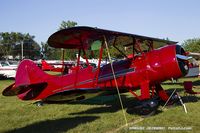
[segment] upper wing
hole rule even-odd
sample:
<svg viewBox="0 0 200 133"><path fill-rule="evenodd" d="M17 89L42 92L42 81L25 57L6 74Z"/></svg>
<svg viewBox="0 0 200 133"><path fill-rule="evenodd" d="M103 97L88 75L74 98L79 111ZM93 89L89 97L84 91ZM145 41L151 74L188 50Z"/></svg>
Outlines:
<svg viewBox="0 0 200 133"><path fill-rule="evenodd" d="M105 36L109 44L112 44L119 43L125 46L130 44L132 43L133 45L133 40L136 39L142 41L152 41L156 43L173 44L177 43L178 42L171 41L155 38L137 35L133 34L125 33L114 31L107 30L89 27L80 26L78 27L74 27L66 29L61 30L51 35L48 40L48 44L53 47L58 48L75 49L86 48L86 49L90 47L95 41L100 40L102 41L103 36Z"/></svg>

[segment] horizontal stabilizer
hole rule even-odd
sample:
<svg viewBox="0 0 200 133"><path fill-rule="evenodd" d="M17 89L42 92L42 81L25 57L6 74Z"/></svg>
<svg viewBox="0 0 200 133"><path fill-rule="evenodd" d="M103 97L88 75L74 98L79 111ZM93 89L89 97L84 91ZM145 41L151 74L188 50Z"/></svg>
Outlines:
<svg viewBox="0 0 200 133"><path fill-rule="evenodd" d="M15 83L12 84L6 88L4 90L2 93L4 96L11 96L18 95L19 98L25 100L30 100L35 98L46 88L48 84L47 85L46 79L52 76L47 74L38 67L32 60L27 60L28 59L21 61L21 62L18 67L15 79Z"/></svg>
<svg viewBox="0 0 200 133"><path fill-rule="evenodd" d="M46 89L47 83L43 82L44 83L40 83L28 85L23 85L16 87L14 82L13 84L12 84L5 89L2 93L4 96L12 96L19 95L32 90L33 91L38 88L40 89L38 90L43 90L45 87Z"/></svg>

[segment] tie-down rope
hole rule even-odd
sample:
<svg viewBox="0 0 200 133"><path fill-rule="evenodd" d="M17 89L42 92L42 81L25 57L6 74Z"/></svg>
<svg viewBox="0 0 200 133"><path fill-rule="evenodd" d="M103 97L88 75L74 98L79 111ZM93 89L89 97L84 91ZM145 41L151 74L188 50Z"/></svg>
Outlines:
<svg viewBox="0 0 200 133"><path fill-rule="evenodd" d="M128 126L127 119L125 113L123 104L120 94L118 85L115 74L113 66L113 62L112 62L109 50L106 38L104 35L104 39L105 43L108 56L110 62L111 68L113 75L114 80L116 87L119 99L121 106L125 121L127 127L127 124Z"/></svg>

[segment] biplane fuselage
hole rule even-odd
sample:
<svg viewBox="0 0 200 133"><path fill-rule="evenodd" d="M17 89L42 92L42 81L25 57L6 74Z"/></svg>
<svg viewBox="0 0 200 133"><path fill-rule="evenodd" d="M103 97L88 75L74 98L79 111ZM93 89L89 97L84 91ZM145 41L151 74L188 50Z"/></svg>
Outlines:
<svg viewBox="0 0 200 133"><path fill-rule="evenodd" d="M97 81L97 72L99 71L91 66L85 68L75 67L76 70L71 73L66 75L58 76L50 75L45 73L36 66L36 64L29 60L22 61L18 70L15 84L10 87L17 86L20 88L29 88L24 92L16 92L19 93L18 97L23 100L38 100L42 99L55 100L61 100L66 99L70 100L78 98L86 93L94 93L90 90L96 90L93 92L110 91L115 90L116 85L115 85L112 72L109 63L100 68L99 76ZM179 66L178 61L176 57L176 48L181 46L175 45L170 45L144 54L142 55L138 55L133 58L124 59L119 61L113 62L113 65L118 85L121 90L129 91L133 91L136 89L141 88L141 99L146 99L150 98L149 92L151 89L150 87L161 82L172 78L176 79L184 75ZM70 95L74 94L74 97L68 97L68 93Z"/></svg>
<svg viewBox="0 0 200 133"><path fill-rule="evenodd" d="M114 61L112 65L114 69L114 73L111 68L111 64L103 65L105 66L100 67L100 64L95 68L88 63L86 67L82 68L79 63L80 59L80 51L79 53L79 57L77 60L77 64L72 72L67 74L58 76L52 75L47 74L37 67L37 65L30 60L23 60L20 64L18 68L15 80L15 83L8 87L3 91L3 95L9 96L13 95L17 95L20 99L25 100L48 100L52 101L67 100L79 100L87 98L87 94L95 95L99 95L105 92L116 92L116 84L114 81L114 75L121 93L129 91L140 100L150 99L155 92L160 96L162 100L166 101L168 99L168 95L165 92L160 85L160 83L166 80L172 79L176 79L185 75L188 70L187 65L187 61L178 58L177 55L181 55L185 56L185 53L182 47L178 45L167 45L163 47L158 49L152 49L147 52L143 52L135 53L130 57L125 58L118 61ZM108 38L111 38L110 34L118 37L121 33L116 33L104 30L92 29L90 34L90 29L81 29L76 28L78 29L78 33L74 32L73 36L68 37L69 40L65 41L61 40L63 39L61 35L66 36L70 33L61 32L55 33L54 37L59 37L63 44L70 45L63 48L76 48L80 50L84 50L88 47L85 43L88 37L95 38L103 35ZM61 47L61 43L57 41L59 39L51 38L50 36L49 42L51 45L56 42L55 47ZM162 41L146 37L136 36L132 36L136 38L141 38L145 40ZM139 97L133 90L140 89L141 93ZM102 57L102 52L100 49L100 59L99 63ZM102 43L101 50L103 47L104 43ZM76 37L81 34L80 38ZM83 45L79 45L80 42ZM130 36L129 34L124 35ZM75 38L74 40L70 38Z"/></svg>

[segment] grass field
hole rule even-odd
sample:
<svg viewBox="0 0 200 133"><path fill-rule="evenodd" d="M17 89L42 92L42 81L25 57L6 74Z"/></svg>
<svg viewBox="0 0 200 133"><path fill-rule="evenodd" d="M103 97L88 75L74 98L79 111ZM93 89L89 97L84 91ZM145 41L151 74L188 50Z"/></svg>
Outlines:
<svg viewBox="0 0 200 133"><path fill-rule="evenodd" d="M5 97L0 94L0 132L15 133L42 133L49 132L53 133L62 132L82 132L80 133L90 132L155 132L156 128L158 132L170 132L174 131L183 132L196 132L200 131L200 106L199 97L189 96L184 96L182 82L186 80L192 80L194 84L200 91L200 78L189 78L185 79L180 79L178 83L173 84L170 82L166 82L162 85L165 89L172 90L176 88L180 93L185 103L188 111L187 115L184 111L182 106L178 106L168 107L162 110L160 106L158 113L153 116L144 118L140 116L135 114L131 114L126 112L126 116L128 121L128 126L125 126L125 122L117 96L107 97L100 97L90 100L68 104L46 104L40 107L36 106L32 101L26 102L20 100L15 97ZM135 102L135 98L134 98L129 94L127 93L122 95L123 103L124 101L125 110L131 106ZM15 81L12 80L0 80L0 87L1 91L7 86ZM189 130L184 130L183 128L187 128ZM143 128L143 130L139 130Z"/></svg>

